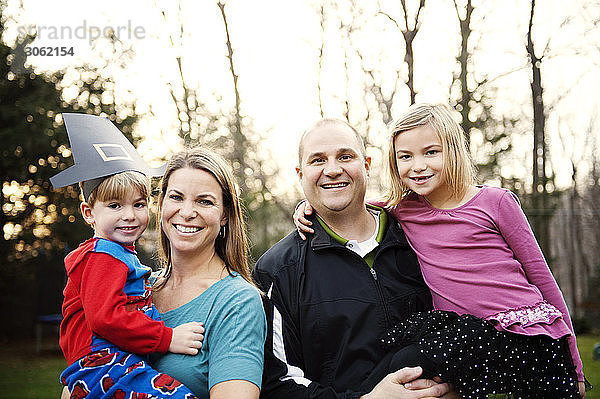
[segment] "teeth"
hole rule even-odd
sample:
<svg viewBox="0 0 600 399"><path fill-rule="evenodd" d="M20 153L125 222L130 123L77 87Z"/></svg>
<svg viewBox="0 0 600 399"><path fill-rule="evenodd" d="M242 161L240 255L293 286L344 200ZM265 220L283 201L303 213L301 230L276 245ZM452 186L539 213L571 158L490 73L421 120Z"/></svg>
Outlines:
<svg viewBox="0 0 600 399"><path fill-rule="evenodd" d="M178 225L174 225L175 228L179 231L185 233L193 233L201 230L200 229L199 227L190 227Z"/></svg>
<svg viewBox="0 0 600 399"><path fill-rule="evenodd" d="M124 230L133 230L137 228L134 226L125 226L123 227L119 227L119 229Z"/></svg>
<svg viewBox="0 0 600 399"><path fill-rule="evenodd" d="M346 183L339 183L335 184L325 184L321 186L324 188L339 188L344 187L348 184Z"/></svg>
<svg viewBox="0 0 600 399"><path fill-rule="evenodd" d="M420 181L428 179L431 176L425 176L423 177L414 177L411 179L418 181Z"/></svg>

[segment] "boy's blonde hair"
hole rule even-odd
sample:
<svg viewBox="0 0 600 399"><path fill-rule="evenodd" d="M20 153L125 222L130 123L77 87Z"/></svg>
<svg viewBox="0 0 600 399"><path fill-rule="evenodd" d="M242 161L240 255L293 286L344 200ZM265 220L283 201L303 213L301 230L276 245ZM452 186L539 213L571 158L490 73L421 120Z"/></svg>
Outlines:
<svg viewBox="0 0 600 399"><path fill-rule="evenodd" d="M86 201L92 208L96 201L106 201L123 198L134 189L138 191L141 196L147 199L150 199L151 190L150 179L142 173L134 171L126 171L111 176L102 181L90 194ZM83 193L83 182L78 183Z"/></svg>
<svg viewBox="0 0 600 399"><path fill-rule="evenodd" d="M454 197L461 198L469 187L475 183L475 168L467 148L463 130L453 117L449 106L442 104L431 104L423 103L412 105L403 116L394 122L389 138L388 171L391 182L391 186L386 197L389 207L397 205L411 190L403 183L398 171L396 158L395 139L399 134L412 129L428 125L435 131L442 145L443 164L442 175L442 180L452 191Z"/></svg>

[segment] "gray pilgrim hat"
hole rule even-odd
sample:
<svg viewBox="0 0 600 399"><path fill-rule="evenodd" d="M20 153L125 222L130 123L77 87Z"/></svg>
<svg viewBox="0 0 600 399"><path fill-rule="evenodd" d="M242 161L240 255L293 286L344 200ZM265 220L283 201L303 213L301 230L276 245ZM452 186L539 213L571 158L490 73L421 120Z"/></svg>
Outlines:
<svg viewBox="0 0 600 399"><path fill-rule="evenodd" d="M92 191L106 178L117 173L128 171L137 171L149 177L154 176L163 176L166 165L156 168L150 168L137 152L135 148L115 125L107 118L87 114L69 113L63 113L63 118L69 138L75 164L49 179L55 189L84 181L83 188L84 197L87 201Z"/></svg>

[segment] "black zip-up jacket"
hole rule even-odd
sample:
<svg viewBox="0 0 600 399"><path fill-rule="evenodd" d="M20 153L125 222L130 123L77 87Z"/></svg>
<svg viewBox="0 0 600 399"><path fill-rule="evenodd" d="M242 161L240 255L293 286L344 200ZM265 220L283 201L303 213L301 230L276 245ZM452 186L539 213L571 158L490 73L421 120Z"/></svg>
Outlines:
<svg viewBox="0 0 600 399"><path fill-rule="evenodd" d="M361 257L334 240L312 216L314 233L304 242L295 230L266 252L258 261L253 272L254 279L266 294L264 301L268 324L261 398L356 398L372 389L388 372L387 368L391 354L386 352L380 343L383 334L396 322L413 312L432 309L431 297L422 277L417 260L397 222L390 218L383 240L377 248L372 270Z"/></svg>

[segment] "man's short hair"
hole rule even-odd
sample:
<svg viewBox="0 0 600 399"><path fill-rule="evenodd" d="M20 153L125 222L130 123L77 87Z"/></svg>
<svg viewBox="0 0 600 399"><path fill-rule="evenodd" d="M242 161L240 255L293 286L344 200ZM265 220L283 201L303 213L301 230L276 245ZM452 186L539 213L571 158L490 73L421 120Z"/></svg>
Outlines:
<svg viewBox="0 0 600 399"><path fill-rule="evenodd" d="M366 151L363 139L356 129L347 122L343 120L331 118L325 118L318 121L306 130L301 135L298 147L298 155L299 167L303 166L302 165L302 158L304 147L304 141L306 136L315 129L324 127L341 126L349 128L354 134L359 145L360 154L364 157L362 158L366 157Z"/></svg>

